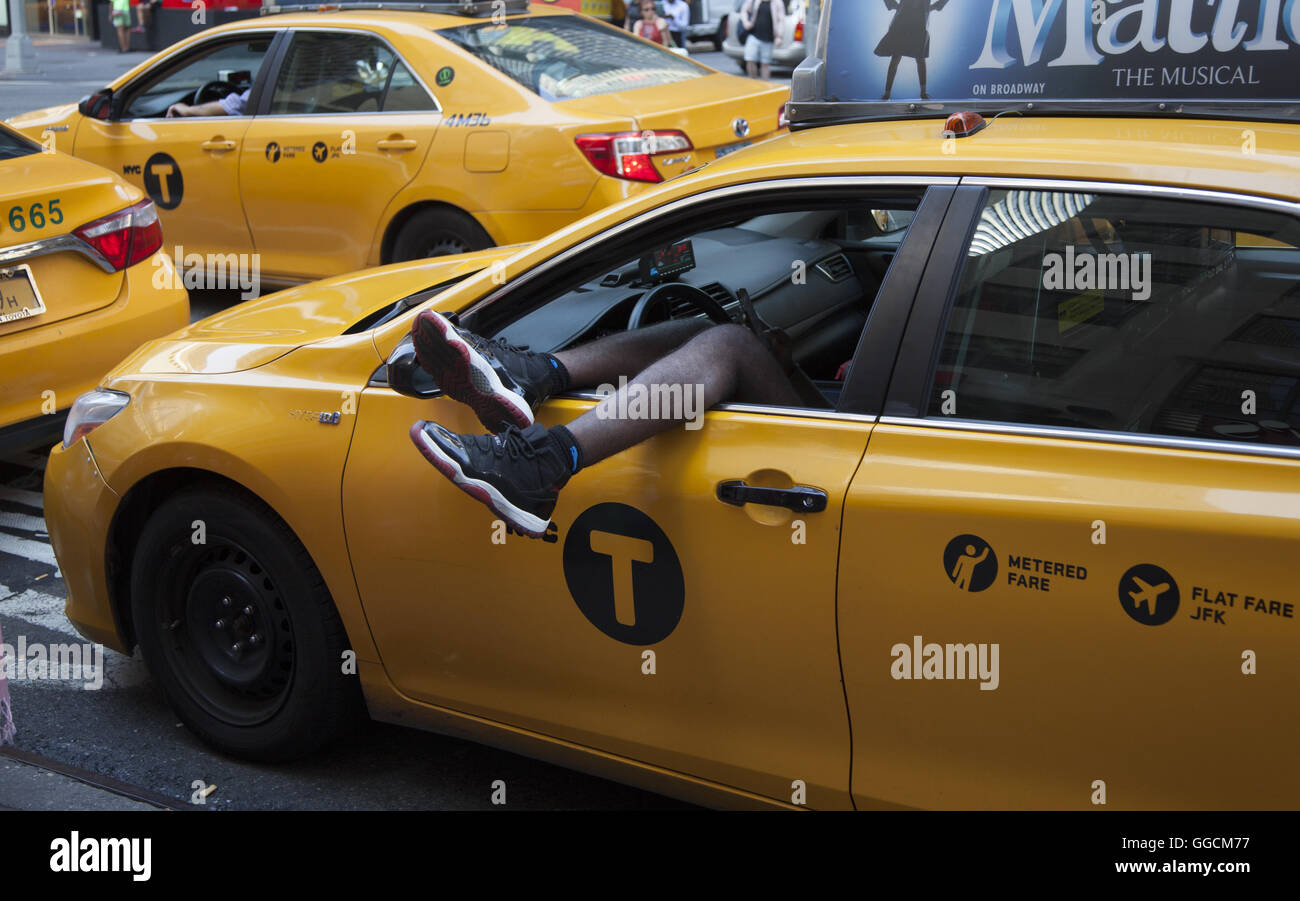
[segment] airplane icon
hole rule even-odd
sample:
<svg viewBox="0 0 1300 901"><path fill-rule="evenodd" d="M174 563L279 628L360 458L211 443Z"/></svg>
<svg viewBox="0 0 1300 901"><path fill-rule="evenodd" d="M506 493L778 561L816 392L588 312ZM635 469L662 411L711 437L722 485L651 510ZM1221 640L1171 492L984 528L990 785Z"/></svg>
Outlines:
<svg viewBox="0 0 1300 901"><path fill-rule="evenodd" d="M1153 585L1135 576L1131 576L1134 583L1138 586L1138 590L1129 590L1129 597L1133 601L1135 609L1140 605L1146 604L1147 616L1155 616L1159 596L1170 588L1170 582L1162 582L1157 585Z"/></svg>

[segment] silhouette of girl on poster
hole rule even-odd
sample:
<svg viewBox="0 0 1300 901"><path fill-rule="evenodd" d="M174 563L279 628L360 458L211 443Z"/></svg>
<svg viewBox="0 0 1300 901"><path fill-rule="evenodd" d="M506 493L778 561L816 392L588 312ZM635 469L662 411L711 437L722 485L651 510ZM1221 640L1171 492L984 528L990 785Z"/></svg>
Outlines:
<svg viewBox="0 0 1300 901"><path fill-rule="evenodd" d="M931 10L941 10L949 0L936 0L932 3L928 0L884 0L887 9L896 11L888 30L875 49L875 55L890 58L885 89L882 100L889 100L901 57L908 56L915 59L919 78L921 99L928 100L926 63L929 53L928 15Z"/></svg>

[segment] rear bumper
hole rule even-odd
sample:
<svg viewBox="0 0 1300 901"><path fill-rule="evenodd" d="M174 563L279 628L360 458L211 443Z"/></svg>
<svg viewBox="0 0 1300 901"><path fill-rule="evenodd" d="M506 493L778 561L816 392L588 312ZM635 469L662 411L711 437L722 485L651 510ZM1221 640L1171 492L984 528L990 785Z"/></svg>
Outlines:
<svg viewBox="0 0 1300 901"><path fill-rule="evenodd" d="M186 326L189 320L188 293L182 288L154 288L155 274L161 284L172 285L170 258L161 252L127 270L117 297L108 305L88 313L0 337L0 377L10 389L0 396L0 428L16 427L15 434L25 433L40 441L54 432L57 413L66 411L79 395L96 387L102 377L141 344Z"/></svg>
<svg viewBox="0 0 1300 901"><path fill-rule="evenodd" d="M721 26L719 21L691 24L687 30L687 34L690 38L703 39L710 39L716 37Z"/></svg>
<svg viewBox="0 0 1300 901"><path fill-rule="evenodd" d="M45 473L43 503L48 532L68 593L66 615L81 635L90 640L124 653L130 653L110 601L106 570L108 529L119 503L119 497L102 478L87 438L66 449L57 444L51 451Z"/></svg>

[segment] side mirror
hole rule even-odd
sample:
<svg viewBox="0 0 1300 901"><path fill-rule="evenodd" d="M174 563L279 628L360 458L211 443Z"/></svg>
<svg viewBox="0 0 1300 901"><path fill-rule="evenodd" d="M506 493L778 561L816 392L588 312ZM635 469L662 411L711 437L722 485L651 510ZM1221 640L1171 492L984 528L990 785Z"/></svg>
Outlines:
<svg viewBox="0 0 1300 901"><path fill-rule="evenodd" d="M84 97L77 106L81 114L89 118L104 120L110 119L112 108L113 93L111 89L105 89Z"/></svg>
<svg viewBox="0 0 1300 901"><path fill-rule="evenodd" d="M390 355L386 364L386 375L388 387L400 394L411 397L425 399L441 396L440 389L432 377L419 365L411 338L408 334L399 344Z"/></svg>

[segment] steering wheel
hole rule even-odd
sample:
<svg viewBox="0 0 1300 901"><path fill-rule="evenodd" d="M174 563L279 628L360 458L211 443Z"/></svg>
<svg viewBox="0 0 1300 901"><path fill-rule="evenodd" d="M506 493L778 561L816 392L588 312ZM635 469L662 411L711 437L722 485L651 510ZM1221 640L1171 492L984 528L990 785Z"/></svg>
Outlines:
<svg viewBox="0 0 1300 901"><path fill-rule="evenodd" d="M204 103L223 99L231 93L238 93L239 89L231 82L223 80L215 80L205 84L197 91L192 105L198 105Z"/></svg>
<svg viewBox="0 0 1300 901"><path fill-rule="evenodd" d="M683 282L666 282L655 287L643 294L634 307L629 318L628 331L640 328L648 318L648 312L661 305L667 307L668 300L675 296L679 299L687 301L694 309L705 314L711 321L721 324L729 324L733 321L726 311L708 294L701 289Z"/></svg>

